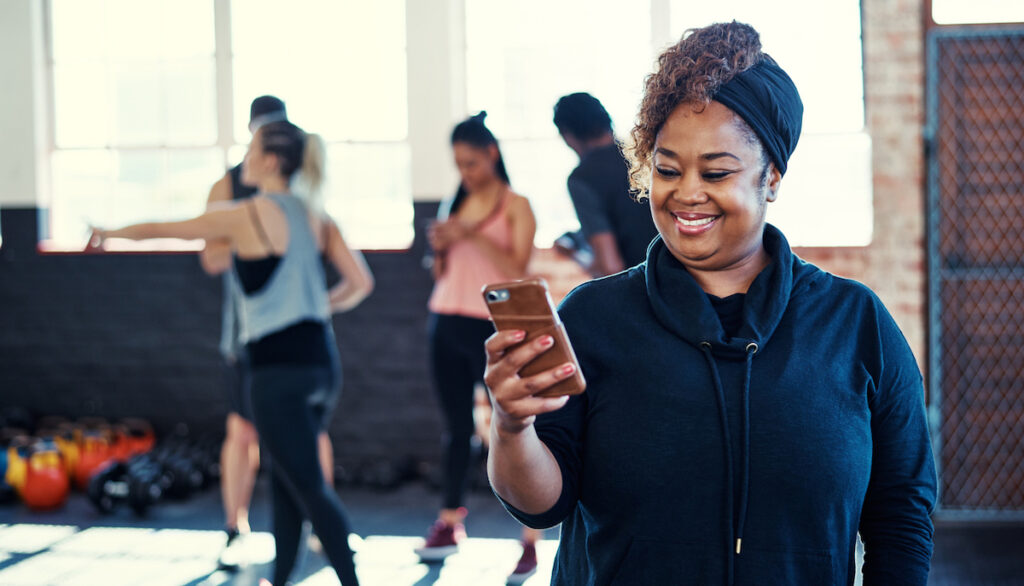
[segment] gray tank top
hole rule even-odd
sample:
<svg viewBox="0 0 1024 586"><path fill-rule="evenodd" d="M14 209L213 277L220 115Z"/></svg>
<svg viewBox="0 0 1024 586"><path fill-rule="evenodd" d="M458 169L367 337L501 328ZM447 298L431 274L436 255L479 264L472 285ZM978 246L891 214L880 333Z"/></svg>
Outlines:
<svg viewBox="0 0 1024 586"><path fill-rule="evenodd" d="M309 320L327 322L330 316L328 296L319 252L309 222L308 209L298 198L289 194L267 194L269 198L282 209L287 219L289 232L288 246L277 266L264 286L252 294L244 293L236 270L232 269L233 290L238 297L240 325L239 338L242 343L251 342L300 322Z"/></svg>

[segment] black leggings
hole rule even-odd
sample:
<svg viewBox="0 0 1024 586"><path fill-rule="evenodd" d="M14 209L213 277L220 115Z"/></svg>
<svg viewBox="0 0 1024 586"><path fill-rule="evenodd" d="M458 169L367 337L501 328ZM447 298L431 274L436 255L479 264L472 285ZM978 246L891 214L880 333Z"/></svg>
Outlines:
<svg viewBox="0 0 1024 586"><path fill-rule="evenodd" d="M482 383L486 360L483 342L494 333L494 327L489 320L453 315L431 314L428 325L432 371L435 389L445 417L446 433L444 437L443 486L443 509L456 509L462 505L465 491L474 429L473 413L475 383Z"/></svg>
<svg viewBox="0 0 1024 586"><path fill-rule="evenodd" d="M358 585L353 558L353 553L348 544L350 525L340 499L331 486L326 485L319 463L317 437L329 415L329 411L339 391L338 376L340 369L335 366L293 365L268 365L253 367L251 392L254 420L260 439L271 460L273 515L273 530L276 548L274 584L285 585L296 563L304 518L310 520L330 562L344 586Z"/></svg>

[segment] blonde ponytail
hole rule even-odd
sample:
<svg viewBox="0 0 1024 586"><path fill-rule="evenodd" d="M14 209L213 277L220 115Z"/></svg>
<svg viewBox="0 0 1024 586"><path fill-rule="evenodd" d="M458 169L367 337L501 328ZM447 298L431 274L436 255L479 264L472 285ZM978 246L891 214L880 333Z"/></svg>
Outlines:
<svg viewBox="0 0 1024 586"><path fill-rule="evenodd" d="M315 133L307 133L304 148L301 167L293 178L293 191L306 200L308 205L317 209L321 208L321 190L323 186L325 175L326 146L324 141L320 135Z"/></svg>

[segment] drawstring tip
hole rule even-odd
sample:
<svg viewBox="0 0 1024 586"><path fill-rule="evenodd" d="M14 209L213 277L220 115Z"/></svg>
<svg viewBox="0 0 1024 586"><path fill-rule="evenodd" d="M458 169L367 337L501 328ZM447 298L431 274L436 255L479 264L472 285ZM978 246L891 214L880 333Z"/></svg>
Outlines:
<svg viewBox="0 0 1024 586"><path fill-rule="evenodd" d="M737 539L736 542L736 553L738 556L741 552L741 539Z"/></svg>

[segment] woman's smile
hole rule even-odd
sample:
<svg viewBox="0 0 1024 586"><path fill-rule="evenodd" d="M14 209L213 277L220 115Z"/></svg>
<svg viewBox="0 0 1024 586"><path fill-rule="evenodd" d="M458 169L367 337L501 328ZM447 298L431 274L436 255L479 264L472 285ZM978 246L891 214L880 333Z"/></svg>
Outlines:
<svg viewBox="0 0 1024 586"><path fill-rule="evenodd" d="M702 234L710 230L714 227L721 216L717 215L705 214L689 212L674 212L676 225L677 230L682 234L690 236L694 236Z"/></svg>

